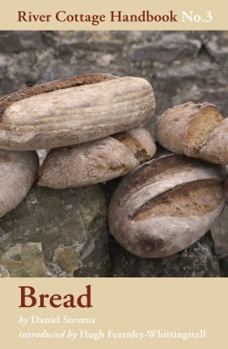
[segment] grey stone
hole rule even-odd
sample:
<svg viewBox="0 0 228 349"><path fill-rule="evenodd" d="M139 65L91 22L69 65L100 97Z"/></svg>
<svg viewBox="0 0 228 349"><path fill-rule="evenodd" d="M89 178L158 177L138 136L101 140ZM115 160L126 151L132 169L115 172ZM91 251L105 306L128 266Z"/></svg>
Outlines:
<svg viewBox="0 0 228 349"><path fill-rule="evenodd" d="M216 64L210 62L206 60L200 61L202 60L196 59L191 63L187 62L183 64L183 63L178 62L173 64L172 66L165 70L162 69L154 74L157 79L165 79L165 80L169 79L170 83L176 80L186 79L190 79L197 80L199 76L210 76L210 74L215 74L217 68Z"/></svg>
<svg viewBox="0 0 228 349"><path fill-rule="evenodd" d="M227 32L201 32L129 31L51 31L34 32L30 31L22 31L18 32L0 32L0 95L11 92L23 87L50 80L80 74L86 74L92 72L106 72L119 75L134 75L144 77L152 83L157 99L157 116L167 108L177 103L192 99L196 101L206 100L218 104L224 114L228 108L227 96L228 74L228 61L226 57L227 43Z"/></svg>
<svg viewBox="0 0 228 349"><path fill-rule="evenodd" d="M5 53L15 53L19 52L23 50L36 50L44 48L44 43L42 39L42 32L36 31L1 31L0 34L0 51L2 51Z"/></svg>
<svg viewBox="0 0 228 349"><path fill-rule="evenodd" d="M228 256L228 209L227 205L226 205L223 212L214 223L211 228L210 230L214 241L215 249L217 255L222 258Z"/></svg>
<svg viewBox="0 0 228 349"><path fill-rule="evenodd" d="M133 45L131 54L133 59L137 61L149 60L153 60L158 61L165 63L171 62L178 59L178 60L183 59L187 57L194 58L197 54L201 46L201 41L189 38L188 38L186 34L180 33L175 33L173 34L168 34L159 41L151 43L147 43L142 45Z"/></svg>
<svg viewBox="0 0 228 349"><path fill-rule="evenodd" d="M5 276L17 277L36 276L36 277L49 276L51 275L46 265L45 264L43 255L42 250L42 246L40 242L28 242L22 244L18 243L8 248L6 252L1 255L0 260L0 264L2 269L4 269L6 273Z"/></svg>
<svg viewBox="0 0 228 349"><path fill-rule="evenodd" d="M104 276L108 275L109 264L107 242L106 211L106 204L104 195L102 189L96 185L79 189L55 190L35 187L18 207L0 219L0 273L4 276L28 276L32 277L49 276Z"/></svg>
<svg viewBox="0 0 228 349"><path fill-rule="evenodd" d="M215 277L220 275L219 263L213 252L213 244L210 236L207 235L187 249L179 253L169 257L160 259L147 259L134 256L129 253L125 250L112 239L110 243L111 247L112 272L112 276L117 277Z"/></svg>
<svg viewBox="0 0 228 349"><path fill-rule="evenodd" d="M226 32L221 32L218 36L217 33L212 33L209 37L208 34L204 40L204 43L205 47L208 51L208 52L215 60L224 64L224 61L228 62L228 33Z"/></svg>
<svg viewBox="0 0 228 349"><path fill-rule="evenodd" d="M20 51L22 48L22 47L19 36L18 36L17 32L13 31L1 31L0 34L0 51L1 51L5 53L11 53Z"/></svg>
<svg viewBox="0 0 228 349"><path fill-rule="evenodd" d="M220 272L222 277L228 277L228 257L227 257L220 259Z"/></svg>
<svg viewBox="0 0 228 349"><path fill-rule="evenodd" d="M175 105L182 104L188 101L192 101L197 103L206 101L213 104L216 104L225 117L226 115L227 117L228 104L228 100L226 97L228 93L228 88L227 86L223 87L218 87L216 91L214 90L214 86L209 86L206 88L199 86L197 80L195 83L187 82L183 87L182 91L181 91L172 98L172 105Z"/></svg>

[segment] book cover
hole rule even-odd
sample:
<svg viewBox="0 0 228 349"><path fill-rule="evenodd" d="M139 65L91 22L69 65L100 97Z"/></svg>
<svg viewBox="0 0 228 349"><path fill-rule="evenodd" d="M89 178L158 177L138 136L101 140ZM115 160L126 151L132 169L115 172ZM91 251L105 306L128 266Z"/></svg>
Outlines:
<svg viewBox="0 0 228 349"><path fill-rule="evenodd" d="M125 349L194 349L227 348L228 236L228 101L228 30L225 4L221 1L205 3L143 0L139 2L121 1L52 1L37 3L22 0L17 3L10 1L1 5L0 19L0 266L1 346L14 349L120 348Z"/></svg>

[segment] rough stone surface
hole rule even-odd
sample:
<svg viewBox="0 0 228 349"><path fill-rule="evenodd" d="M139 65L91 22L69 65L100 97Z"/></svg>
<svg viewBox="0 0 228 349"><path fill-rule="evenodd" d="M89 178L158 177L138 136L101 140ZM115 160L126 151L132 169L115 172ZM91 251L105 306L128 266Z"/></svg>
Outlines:
<svg viewBox="0 0 228 349"><path fill-rule="evenodd" d="M187 249L170 257L159 259L146 259L133 256L125 250L112 239L110 239L112 264L111 268L112 270L112 276L117 277L193 277L216 277L220 275L219 264L217 259L213 253L213 246L212 241L209 235L207 235Z"/></svg>
<svg viewBox="0 0 228 349"><path fill-rule="evenodd" d="M228 89L228 32L196 32L134 31L127 32L121 31L82 31L49 31L31 32L27 31L15 32L4 32L0 32L0 95L11 92L23 87L63 77L92 72L106 72L119 75L132 75L146 78L153 84L157 99L157 115L161 114L168 107L191 100L198 102L206 100L218 105L223 113L227 113L228 107L227 93Z"/></svg>
<svg viewBox="0 0 228 349"><path fill-rule="evenodd" d="M226 205L222 214L217 219L214 223L211 228L211 233L214 241L215 249L216 254L220 257L223 257L228 256L228 206Z"/></svg>
<svg viewBox="0 0 228 349"><path fill-rule="evenodd" d="M169 35L161 37L161 41L153 40L150 42L142 44L135 44L132 46L131 55L133 60L141 62L144 61L152 61L150 60L158 61L164 63L173 62L171 61L181 59L188 58L192 58L196 57L201 47L201 43L199 39L189 38L183 33L170 33Z"/></svg>
<svg viewBox="0 0 228 349"><path fill-rule="evenodd" d="M222 277L228 277L228 257L227 257L220 259L220 272Z"/></svg>
<svg viewBox="0 0 228 349"><path fill-rule="evenodd" d="M5 276L19 277L28 276L36 277L47 276L107 276L109 265L107 246L106 209L105 197L101 188L97 186L91 186L80 189L55 190L35 187L21 204L14 210L0 219L0 275Z"/></svg>

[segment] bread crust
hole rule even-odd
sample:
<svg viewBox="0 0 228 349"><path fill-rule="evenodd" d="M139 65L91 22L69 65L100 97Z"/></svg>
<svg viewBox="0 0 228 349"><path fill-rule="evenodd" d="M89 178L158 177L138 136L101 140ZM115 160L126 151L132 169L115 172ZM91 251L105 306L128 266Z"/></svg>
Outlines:
<svg viewBox="0 0 228 349"><path fill-rule="evenodd" d="M187 103L168 109L158 120L156 128L156 137L159 143L166 148L178 154L184 154L187 156L197 158L218 164L228 164L228 119L223 119L216 106L205 102L196 104L192 102L187 102Z"/></svg>
<svg viewBox="0 0 228 349"><path fill-rule="evenodd" d="M142 165L132 173L125 177L120 183L111 201L109 209L109 224L111 232L117 241L131 253L142 257L153 258L165 257L176 253L188 247L205 234L213 222L220 214L224 206L224 197L221 183L222 179L217 167L210 166L199 161L193 161L179 155L168 155L150 161Z"/></svg>
<svg viewBox="0 0 228 349"><path fill-rule="evenodd" d="M213 163L220 164L228 164L228 118L226 118L219 124L217 128L213 131L208 139L206 144L201 148L200 153L200 157L205 160Z"/></svg>
<svg viewBox="0 0 228 349"><path fill-rule="evenodd" d="M155 100L152 87L147 81L141 78L129 77L115 77L105 74L93 74L86 76L81 76L47 83L23 90L2 98L0 105L1 120L0 125L0 145L1 149L18 150L47 149L66 146L90 141L105 137L109 135L139 126L150 119L155 109Z"/></svg>
<svg viewBox="0 0 228 349"><path fill-rule="evenodd" d="M47 186L52 188L59 189L70 187L79 187L92 184L104 182L125 175L142 163L152 158L156 151L156 147L149 132L144 129L136 129L111 136L92 142L82 144L70 147L54 149L48 154L40 171L38 185L41 186Z"/></svg>
<svg viewBox="0 0 228 349"><path fill-rule="evenodd" d="M38 158L35 152L31 151L27 152L20 152L8 151L0 150L0 184L1 188L0 195L0 217L2 216L17 206L25 197L28 193L32 186L34 182L38 172Z"/></svg>

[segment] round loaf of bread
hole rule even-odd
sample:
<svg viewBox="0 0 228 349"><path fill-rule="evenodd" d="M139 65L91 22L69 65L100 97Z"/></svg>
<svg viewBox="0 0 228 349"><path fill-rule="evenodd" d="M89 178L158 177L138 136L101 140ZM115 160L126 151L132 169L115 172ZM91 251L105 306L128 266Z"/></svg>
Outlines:
<svg viewBox="0 0 228 349"><path fill-rule="evenodd" d="M38 172L38 158L35 152L31 151L27 152L17 152L0 150L0 213L0 217L17 206L24 198L28 193L35 179Z"/></svg>
<svg viewBox="0 0 228 349"><path fill-rule="evenodd" d="M197 104L190 102L168 109L158 120L156 128L156 137L159 143L166 148L176 153L205 160L217 164L228 164L228 119L223 119L223 118L216 106L208 103L201 103Z"/></svg>
<svg viewBox="0 0 228 349"><path fill-rule="evenodd" d="M65 148L58 148L51 151L47 156L41 169L39 177L38 185L59 189L70 187L81 187L87 185L104 182L125 175L142 163L149 160L155 153L156 147L149 132L144 129L137 129L121 133L88 143L84 143L79 145Z"/></svg>
<svg viewBox="0 0 228 349"><path fill-rule="evenodd" d="M109 209L109 225L112 234L119 243L131 253L142 257L153 258L165 257L176 253L186 248L195 242L208 231L211 225L224 209L224 198L222 184L222 177L217 166L210 165L197 160L192 160L183 156L171 154L154 159L142 165L122 180L116 190L111 201Z"/></svg>
<svg viewBox="0 0 228 349"><path fill-rule="evenodd" d="M86 76L80 76L51 82L25 89L4 97L0 101L0 148L12 150L22 150L49 149L82 143L102 138L115 133L138 127L151 118L155 108L155 100L152 86L144 78L130 77L116 77L105 74L93 74Z"/></svg>

